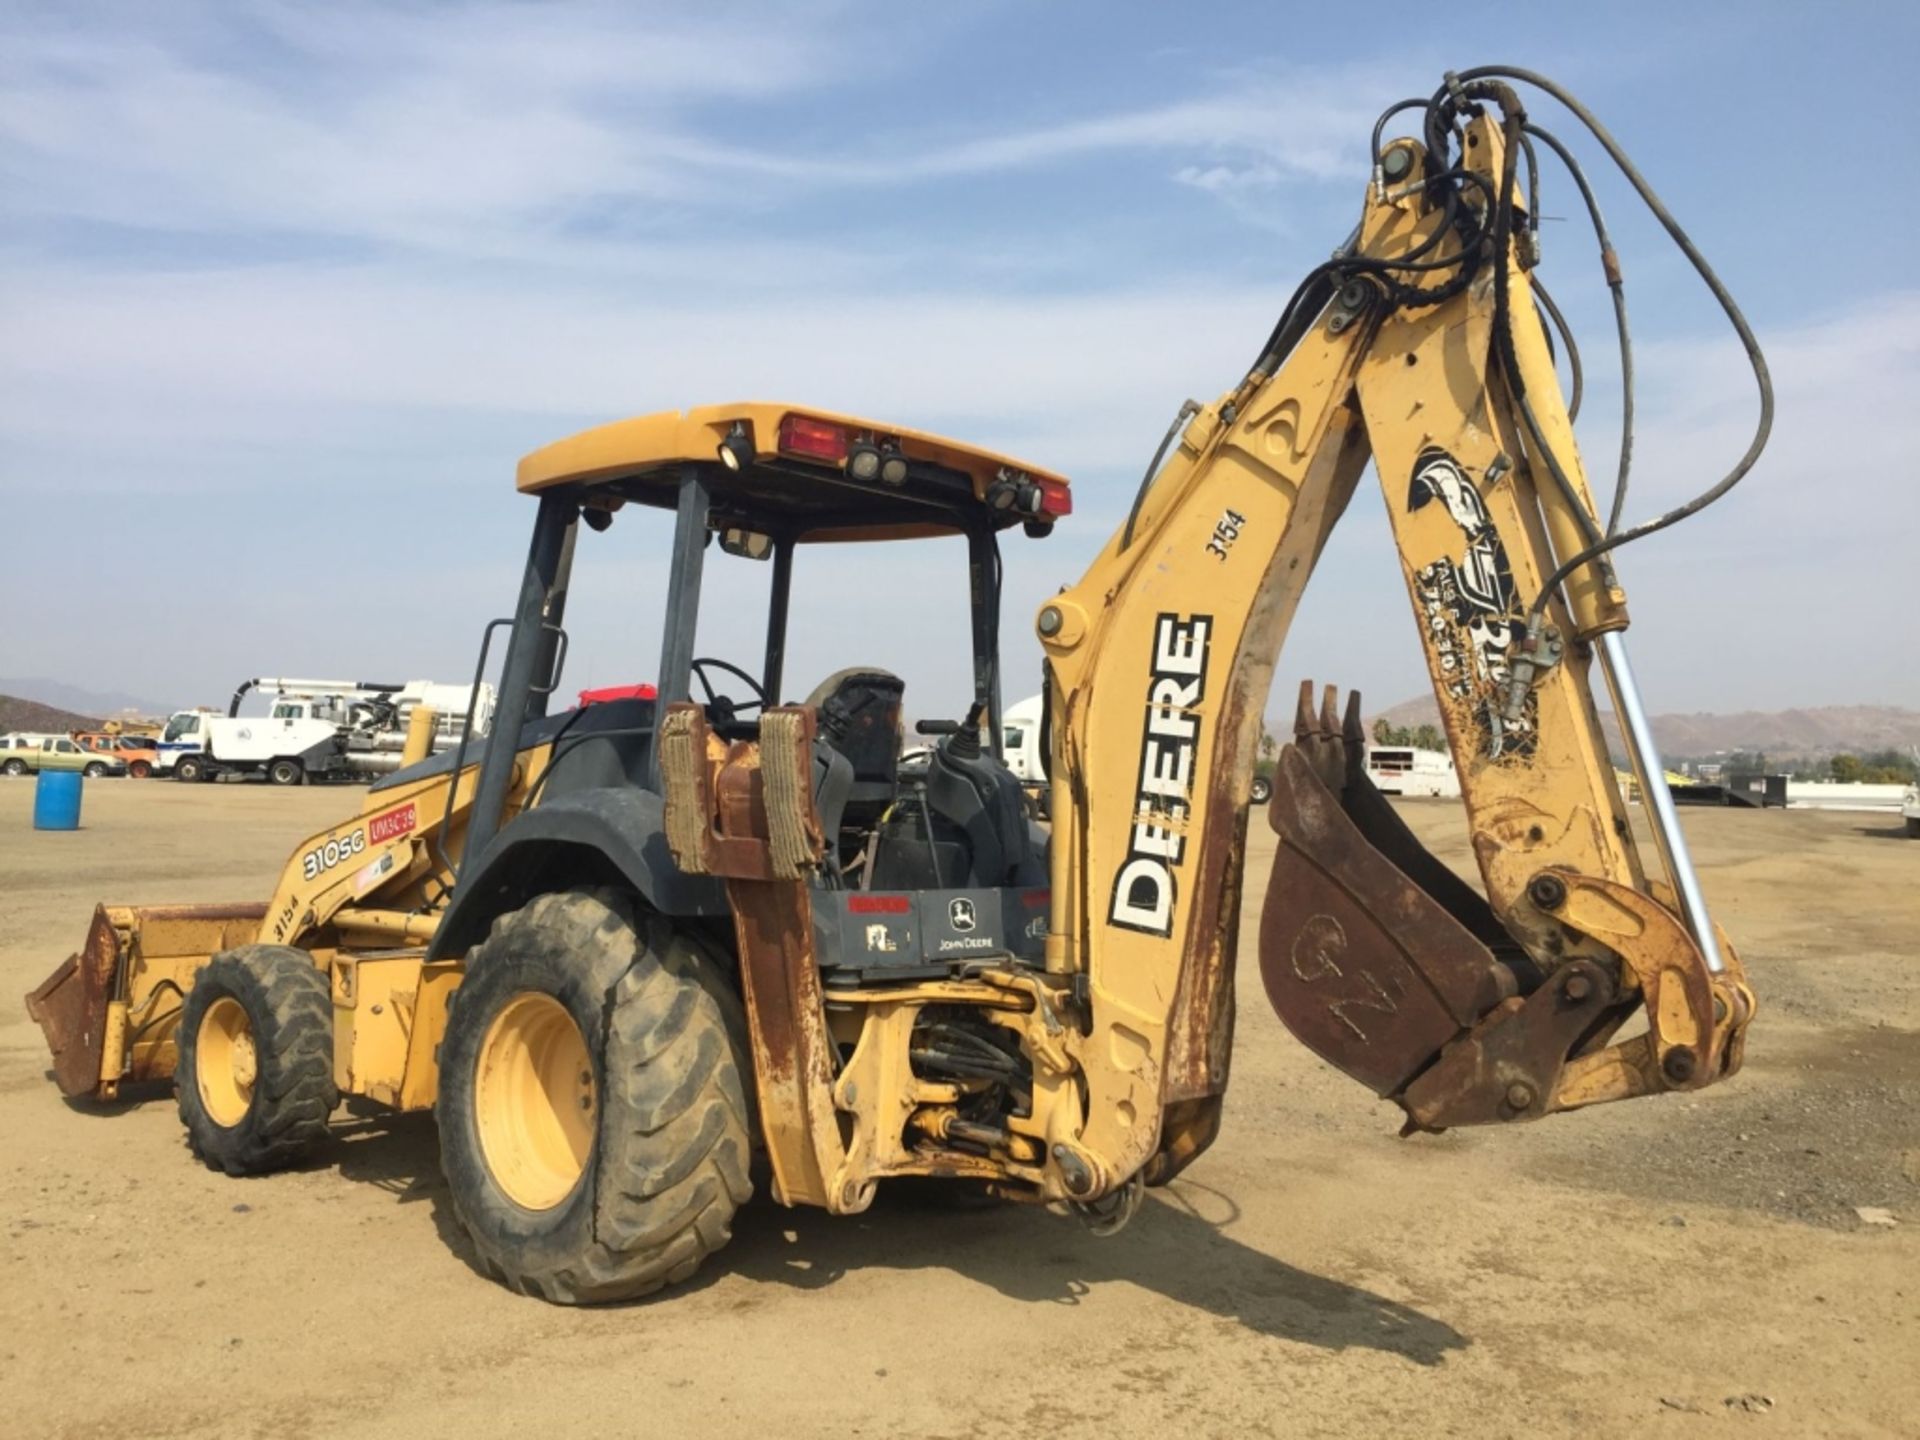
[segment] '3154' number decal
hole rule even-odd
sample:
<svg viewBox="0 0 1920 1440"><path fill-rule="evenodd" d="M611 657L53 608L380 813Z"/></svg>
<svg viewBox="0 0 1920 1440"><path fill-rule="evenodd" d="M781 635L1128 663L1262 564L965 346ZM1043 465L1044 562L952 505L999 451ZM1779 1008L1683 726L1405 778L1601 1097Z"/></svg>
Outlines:
<svg viewBox="0 0 1920 1440"><path fill-rule="evenodd" d="M1206 552L1224 563L1231 547L1239 537L1246 523L1245 516L1231 509L1226 509L1205 546Z"/></svg>

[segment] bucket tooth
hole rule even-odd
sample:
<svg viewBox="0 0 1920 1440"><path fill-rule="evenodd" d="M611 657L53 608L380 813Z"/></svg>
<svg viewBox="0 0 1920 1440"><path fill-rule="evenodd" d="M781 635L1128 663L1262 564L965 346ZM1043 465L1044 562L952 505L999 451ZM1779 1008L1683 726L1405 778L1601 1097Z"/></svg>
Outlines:
<svg viewBox="0 0 1920 1440"><path fill-rule="evenodd" d="M1314 681L1306 679L1301 682L1298 694L1294 727L1295 740L1305 740L1311 736L1315 727L1315 716L1313 706Z"/></svg>

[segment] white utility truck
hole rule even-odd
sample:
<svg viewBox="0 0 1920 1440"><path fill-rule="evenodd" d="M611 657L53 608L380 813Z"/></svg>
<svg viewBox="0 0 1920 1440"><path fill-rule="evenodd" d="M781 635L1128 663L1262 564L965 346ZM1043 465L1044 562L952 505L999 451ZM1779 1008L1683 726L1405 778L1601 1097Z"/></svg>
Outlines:
<svg viewBox="0 0 1920 1440"><path fill-rule="evenodd" d="M1366 764L1368 776L1382 794L1412 797L1460 797L1462 792L1458 775L1451 755L1438 751L1409 747L1369 747Z"/></svg>
<svg viewBox="0 0 1920 1440"><path fill-rule="evenodd" d="M432 748L437 752L459 744L471 703L475 738L490 728L494 702L493 686L483 683L476 698L473 687L416 680L407 684L259 677L241 684L224 716L203 708L174 712L158 744L158 769L182 781L197 782L229 775L263 775L272 783L291 786L312 779L358 780L387 773L399 767L412 710L426 704L439 713ZM242 700L256 690L271 697L267 715L239 715Z"/></svg>

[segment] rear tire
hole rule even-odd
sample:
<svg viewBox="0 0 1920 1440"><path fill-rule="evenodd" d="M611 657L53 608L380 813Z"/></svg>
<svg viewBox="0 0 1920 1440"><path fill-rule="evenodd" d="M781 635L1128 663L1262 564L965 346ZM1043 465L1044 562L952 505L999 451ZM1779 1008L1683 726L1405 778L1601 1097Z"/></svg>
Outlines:
<svg viewBox="0 0 1920 1440"><path fill-rule="evenodd" d="M301 784L305 776L304 768L298 760L284 758L273 761L268 770L268 779L272 784L280 786L293 786Z"/></svg>
<svg viewBox="0 0 1920 1440"><path fill-rule="evenodd" d="M1905 821L1906 834L1910 838L1920 839L1920 817L1907 817Z"/></svg>
<svg viewBox="0 0 1920 1440"><path fill-rule="evenodd" d="M1250 803L1254 805L1263 805L1269 802L1272 792L1272 783L1269 777L1262 775L1253 777L1249 793Z"/></svg>
<svg viewBox="0 0 1920 1440"><path fill-rule="evenodd" d="M469 954L464 981L454 993L441 1050L437 1123L452 1203L486 1270L517 1291L567 1305L631 1299L685 1279L730 1239L733 1215L750 1195L751 1120L743 1014L718 963L693 940L656 916L635 916L627 898L604 892L546 894L496 921L488 938Z"/></svg>
<svg viewBox="0 0 1920 1440"><path fill-rule="evenodd" d="M197 783L209 778L210 772L204 761L194 756L185 756L176 762L174 773L177 780L184 783Z"/></svg>
<svg viewBox="0 0 1920 1440"><path fill-rule="evenodd" d="M286 946L246 945L216 955L198 974L180 1012L176 1074L177 1105L193 1151L208 1165L234 1175L262 1174L287 1167L302 1158L326 1133L328 1117L339 1101L333 1077L332 1009L327 978L307 952Z"/></svg>

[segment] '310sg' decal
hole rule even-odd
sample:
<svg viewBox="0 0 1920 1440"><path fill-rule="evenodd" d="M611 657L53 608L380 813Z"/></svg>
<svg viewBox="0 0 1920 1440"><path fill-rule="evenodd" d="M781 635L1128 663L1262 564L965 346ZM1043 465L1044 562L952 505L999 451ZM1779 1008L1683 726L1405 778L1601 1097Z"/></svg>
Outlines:
<svg viewBox="0 0 1920 1440"><path fill-rule="evenodd" d="M331 840L305 853L302 858L303 878L312 880L354 856L366 851L367 839L365 829L358 829L340 840Z"/></svg>
<svg viewBox="0 0 1920 1440"><path fill-rule="evenodd" d="M416 806L410 802L373 817L364 828L357 829L344 838L329 841L305 853L302 857L303 877L310 881L338 865L367 850L369 843L379 845L409 834L417 824Z"/></svg>

